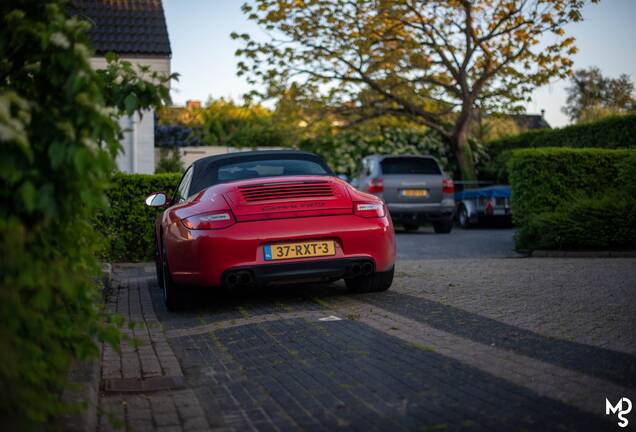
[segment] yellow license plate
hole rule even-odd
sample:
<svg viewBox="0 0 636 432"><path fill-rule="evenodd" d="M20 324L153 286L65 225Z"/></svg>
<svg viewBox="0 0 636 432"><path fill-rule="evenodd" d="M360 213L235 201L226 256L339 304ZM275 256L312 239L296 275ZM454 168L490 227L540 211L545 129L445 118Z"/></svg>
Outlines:
<svg viewBox="0 0 636 432"><path fill-rule="evenodd" d="M264 247L264 257L266 261L275 260L295 259L296 258L330 256L335 255L335 244L333 240L325 240L323 241L315 241L266 245Z"/></svg>
<svg viewBox="0 0 636 432"><path fill-rule="evenodd" d="M426 189L404 189L401 191L401 195L405 197L427 197L428 195L428 190Z"/></svg>

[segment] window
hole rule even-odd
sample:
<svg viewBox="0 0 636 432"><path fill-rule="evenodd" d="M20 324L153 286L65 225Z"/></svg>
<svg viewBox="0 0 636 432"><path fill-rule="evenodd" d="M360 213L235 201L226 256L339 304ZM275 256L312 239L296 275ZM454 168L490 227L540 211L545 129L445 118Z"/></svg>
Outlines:
<svg viewBox="0 0 636 432"><path fill-rule="evenodd" d="M185 201L188 197L188 192L193 172L193 168L194 167L190 166L182 178L177 189L175 193L175 197L177 202L181 202Z"/></svg>
<svg viewBox="0 0 636 432"><path fill-rule="evenodd" d="M313 161L296 159L282 159L278 160L259 160L240 162L223 165L218 168L218 181L230 181L264 177L281 176L306 175L328 175L329 173L319 164Z"/></svg>
<svg viewBox="0 0 636 432"><path fill-rule="evenodd" d="M366 177L370 175L370 163L369 159L362 159L358 166L356 170L356 177Z"/></svg>
<svg viewBox="0 0 636 432"><path fill-rule="evenodd" d="M416 157L391 157L382 159L381 166L383 174L389 175L394 174L413 174L436 175L441 175L441 171L436 161L432 158Z"/></svg>

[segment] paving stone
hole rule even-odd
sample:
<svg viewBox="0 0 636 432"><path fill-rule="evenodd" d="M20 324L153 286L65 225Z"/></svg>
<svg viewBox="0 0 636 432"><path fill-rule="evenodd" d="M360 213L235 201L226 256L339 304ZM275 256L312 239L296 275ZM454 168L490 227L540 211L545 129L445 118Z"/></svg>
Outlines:
<svg viewBox="0 0 636 432"><path fill-rule="evenodd" d="M636 282L636 260L565 259L560 260L528 259L479 259L400 262L393 288L385 293L349 295L341 284L288 286L228 295L209 292L198 299L193 310L176 313L165 311L158 286L144 267L128 266L124 277L119 276L118 300L109 304L144 323L131 333L149 346L135 349L140 368L151 362L151 347L164 376L170 371L184 376L188 388L149 396L153 414L164 423L177 419L176 430L365 430L611 430L616 427L616 417L604 415L604 396L616 401L623 396L635 398L634 374L636 302L632 293ZM127 411L140 410L140 418L148 413L129 398ZM342 321L320 322L319 317L338 315ZM109 373L119 372L112 358Z"/></svg>

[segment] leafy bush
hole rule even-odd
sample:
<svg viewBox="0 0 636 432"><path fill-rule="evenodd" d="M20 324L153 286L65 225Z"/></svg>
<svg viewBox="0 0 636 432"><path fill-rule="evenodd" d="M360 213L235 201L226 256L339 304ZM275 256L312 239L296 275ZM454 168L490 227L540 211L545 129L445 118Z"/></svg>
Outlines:
<svg viewBox="0 0 636 432"><path fill-rule="evenodd" d="M636 150L542 148L538 149L522 149L512 152L509 167L512 190L512 206L514 222L518 225L517 247L521 249L552 248L585 248L624 247L636 244L634 211L636 195L631 192L636 165Z"/></svg>
<svg viewBox="0 0 636 432"><path fill-rule="evenodd" d="M630 154L618 164L618 170L617 187L622 190L629 196L636 197L636 151L630 152Z"/></svg>
<svg viewBox="0 0 636 432"><path fill-rule="evenodd" d="M625 149L636 148L636 114L617 117L611 117L596 122L574 125L558 129L548 129L532 131L517 135L489 142L486 144L487 158L482 158L480 165L480 178L496 180L504 183L508 181L508 173L507 168L512 150L523 148L551 147L592 148Z"/></svg>
<svg viewBox="0 0 636 432"><path fill-rule="evenodd" d="M294 142L295 133L287 118L282 118L264 106L257 104L238 105L231 100L219 99L209 99L205 107L197 108L188 107L184 108L167 107L158 111L159 138L157 145L204 145L238 147L290 147ZM175 141L175 136L180 142L172 144L163 144ZM190 144L185 144L184 138Z"/></svg>
<svg viewBox="0 0 636 432"><path fill-rule="evenodd" d="M184 169L183 162L180 151L178 147L174 147L170 148L160 148L160 158L154 171L158 174L167 173L182 173Z"/></svg>
<svg viewBox="0 0 636 432"><path fill-rule="evenodd" d="M154 241L154 220L159 211L146 206L144 201L147 196L154 192L164 192L170 196L181 178L181 174L162 174L148 175L119 173L114 176L112 184L107 193L110 203L110 210L101 216L98 228L107 239L106 261L138 261L149 260L153 259Z"/></svg>
<svg viewBox="0 0 636 432"><path fill-rule="evenodd" d="M519 229L516 237L517 247L521 249L609 249L636 248L636 199L629 199L616 193L610 193L603 195L588 197L580 197L566 202L554 211L541 213L531 216Z"/></svg>
<svg viewBox="0 0 636 432"><path fill-rule="evenodd" d="M139 79L129 64L112 58L106 70L95 72L89 65L90 52L85 34L88 24L65 16L70 4L60 0L23 0L18 2L0 2L0 237L0 399L0 430L40 430L52 416L65 408L58 399L67 383L68 367L74 359L83 359L98 353L94 337L117 344L119 334L116 328L102 323L103 316L94 303L100 297L93 278L100 272L96 253L101 243L92 226L93 215L106 207L105 191L112 171L121 133L116 117L119 112L135 111L163 99L169 91Z"/></svg>
<svg viewBox="0 0 636 432"><path fill-rule="evenodd" d="M155 118L155 124L154 131L155 141L154 146L161 148L170 148L188 146L199 146L204 144L191 128L179 124L169 125L162 125L158 123L158 118Z"/></svg>
<svg viewBox="0 0 636 432"><path fill-rule="evenodd" d="M506 150L531 147L566 147L583 148L588 147L613 149L628 148L636 148L636 114L622 116L610 117L594 122L573 125L558 129L545 129L533 131L489 142L488 147L490 151L497 153Z"/></svg>
<svg viewBox="0 0 636 432"><path fill-rule="evenodd" d="M449 145L443 141L439 135L430 131L422 131L411 129L390 128L383 130L379 133L343 133L335 135L329 135L307 140L300 143L300 149L319 153L336 172L341 173L353 174L358 162L365 156L373 154L412 154L431 155L437 158L447 172L452 173L457 172L457 166L455 162ZM478 159L484 155L477 143L473 143L473 155Z"/></svg>
<svg viewBox="0 0 636 432"><path fill-rule="evenodd" d="M10 2L1 2L0 49L0 74L3 78L0 90L0 201L0 255L2 259L0 277L0 419L11 422L14 430L33 427L61 409L57 398L66 383L66 373L72 359L96 354L97 350L91 338L99 332L99 318L93 304L97 294L92 277L98 273L90 216L105 204L104 193L117 145L118 126L112 117L103 113L104 108L97 77L88 64L88 51L83 34L85 27L77 21L66 19L58 3L33 1L23 3L21 10L13 10Z"/></svg>

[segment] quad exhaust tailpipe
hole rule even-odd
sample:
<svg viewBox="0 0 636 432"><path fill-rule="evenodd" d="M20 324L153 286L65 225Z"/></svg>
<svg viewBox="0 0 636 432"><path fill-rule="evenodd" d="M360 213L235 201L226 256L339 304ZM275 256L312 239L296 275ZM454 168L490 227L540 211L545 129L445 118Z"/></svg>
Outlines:
<svg viewBox="0 0 636 432"><path fill-rule="evenodd" d="M237 270L229 273L225 278L225 282L226 286L230 288L234 288L240 286L246 286L250 285L254 282L254 278L252 272L247 270Z"/></svg>
<svg viewBox="0 0 636 432"><path fill-rule="evenodd" d="M361 270L362 275L366 276L370 275L373 271L373 266L370 262L366 262L362 265Z"/></svg>
<svg viewBox="0 0 636 432"><path fill-rule="evenodd" d="M348 267L346 277L353 278L361 276L367 276L373 273L374 269L373 263L368 261L362 262L356 262L352 264Z"/></svg>

